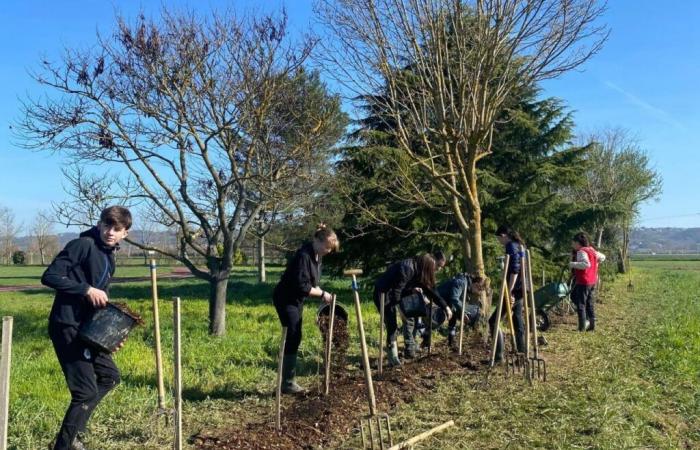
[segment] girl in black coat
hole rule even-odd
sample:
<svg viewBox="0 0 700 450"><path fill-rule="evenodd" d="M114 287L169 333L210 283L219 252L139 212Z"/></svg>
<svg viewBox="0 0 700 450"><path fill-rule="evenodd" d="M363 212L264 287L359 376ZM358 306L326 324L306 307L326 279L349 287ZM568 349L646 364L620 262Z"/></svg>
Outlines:
<svg viewBox="0 0 700 450"><path fill-rule="evenodd" d="M294 394L304 392L304 389L295 382L295 369L298 349L302 338L302 326L303 304L306 297L319 297L322 301L329 303L333 296L319 287L321 268L321 257L338 250L339 244L336 234L322 224L315 233L311 242L305 243L288 263L286 268L273 292L273 302L282 326L287 328L287 335L284 352L282 375L282 392Z"/></svg>
<svg viewBox="0 0 700 450"><path fill-rule="evenodd" d="M451 319L451 310L443 299L435 291L435 275L437 268L435 260L431 255L425 254L416 257L403 260L393 264L376 280L373 298L376 306L380 309L381 295L385 294L385 323L387 334L387 348L389 365L400 365L397 342L398 326L396 314L396 310L401 298L417 291L422 292L430 299L446 311L446 315ZM413 334L414 319L407 319L404 324L405 356L410 357L415 354Z"/></svg>

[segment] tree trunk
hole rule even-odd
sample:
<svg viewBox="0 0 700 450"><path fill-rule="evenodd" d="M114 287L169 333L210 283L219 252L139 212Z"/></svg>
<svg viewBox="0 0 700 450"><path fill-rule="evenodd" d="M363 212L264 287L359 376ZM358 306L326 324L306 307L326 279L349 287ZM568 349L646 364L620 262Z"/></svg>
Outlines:
<svg viewBox="0 0 700 450"><path fill-rule="evenodd" d="M618 273L623 274L627 272L627 264L629 244L629 229L627 226L623 226L622 233L622 244L618 251Z"/></svg>
<svg viewBox="0 0 700 450"><path fill-rule="evenodd" d="M45 257L44 253L43 248L40 247L39 250L41 265L44 266L45 266Z"/></svg>
<svg viewBox="0 0 700 450"><path fill-rule="evenodd" d="M222 336L226 335L226 309L225 311L226 304L227 288L229 277L229 271L222 271L212 276L210 280L209 317L209 330L211 335Z"/></svg>
<svg viewBox="0 0 700 450"><path fill-rule="evenodd" d="M265 238L263 234L258 240L257 252L258 266L258 274L260 283L265 283L266 281L265 251Z"/></svg>
<svg viewBox="0 0 700 450"><path fill-rule="evenodd" d="M617 264L618 268L617 269L619 274L623 274L626 273L626 262L623 249L621 246L619 249L618 247L618 259Z"/></svg>
<svg viewBox="0 0 700 450"><path fill-rule="evenodd" d="M598 234L596 242L596 248L600 248L602 245L602 241L603 237L604 227L601 227L598 232Z"/></svg>
<svg viewBox="0 0 700 450"><path fill-rule="evenodd" d="M463 243L468 272L477 274L486 279L485 267L483 257L481 214L479 205L478 204L471 207L468 213L470 227L466 232L466 238ZM491 305L491 298L488 294L488 289L479 295L478 299L481 312L479 327L482 337L486 342L489 338L488 325L488 319L490 315ZM487 286L491 284L487 281Z"/></svg>

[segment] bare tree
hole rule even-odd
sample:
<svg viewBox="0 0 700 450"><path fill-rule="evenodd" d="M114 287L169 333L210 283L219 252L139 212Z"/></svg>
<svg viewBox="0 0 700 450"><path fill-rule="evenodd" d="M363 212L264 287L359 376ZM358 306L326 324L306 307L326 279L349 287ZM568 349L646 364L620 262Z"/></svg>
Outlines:
<svg viewBox="0 0 700 450"><path fill-rule="evenodd" d="M15 250L17 250L17 245L16 243L18 235L21 229L21 225L17 223L15 213L10 208L6 207L0 206L0 257L3 264L10 264L12 255Z"/></svg>
<svg viewBox="0 0 700 450"><path fill-rule="evenodd" d="M625 262L627 258L631 228L638 215L641 204L658 197L662 190L662 180L660 175L651 165L648 155L641 147L638 141L629 131L622 128L606 128L579 138L582 142L590 143L590 150L586 159L587 169L580 174L583 182L565 193L573 202L594 207L593 222L592 226L595 231L597 247L602 247L605 233L614 238L619 233L617 241L618 271L623 274L626 270Z"/></svg>
<svg viewBox="0 0 700 450"><path fill-rule="evenodd" d="M58 239L53 230L54 219L49 211L39 211L36 215L31 226L31 232L33 240L33 246L39 254L41 265L47 265L47 257L55 254L58 250Z"/></svg>
<svg viewBox="0 0 700 450"><path fill-rule="evenodd" d="M518 87L555 77L579 66L599 50L607 36L607 28L596 24L605 6L594 0L351 0L342 1L318 0L316 8L330 36L321 40L324 50L319 60L330 67L335 78L356 95L376 95L381 108L390 120L397 146L404 155L440 193L453 214L460 231L460 239L469 270L484 274L478 175L478 162L490 154L494 123L502 112L506 101ZM419 183L406 182L404 192L394 192L409 202L424 203ZM491 301L483 296L484 307L488 309Z"/></svg>
<svg viewBox="0 0 700 450"><path fill-rule="evenodd" d="M43 62L43 70L32 75L55 96L36 101L28 101L24 107L25 118L19 127L28 147L64 152L80 164L97 163L119 167L121 184L110 185L104 196L140 201L143 207L155 212L164 227L176 230L179 239L177 251L131 241L145 250L153 250L182 262L194 275L210 282L209 325L211 334L224 335L226 295L233 256L240 247L252 223L268 200L288 196L286 180L311 178L327 156L328 130L335 130L339 101L325 94L322 104L307 104L305 94L313 77L302 67L315 42L308 37L293 43L287 35L287 14L260 17L213 14L204 19L197 16L164 11L157 22L141 16L132 24L118 17L118 30L108 39L100 37L94 51L66 50L62 63ZM138 187L136 196L125 192L124 185ZM203 259L205 267L195 264Z"/></svg>

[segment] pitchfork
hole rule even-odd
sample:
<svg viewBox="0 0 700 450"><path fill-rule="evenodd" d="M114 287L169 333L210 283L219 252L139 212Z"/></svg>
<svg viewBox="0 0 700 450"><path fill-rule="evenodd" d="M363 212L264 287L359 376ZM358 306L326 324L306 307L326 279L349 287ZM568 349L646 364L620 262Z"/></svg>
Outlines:
<svg viewBox="0 0 700 450"><path fill-rule="evenodd" d="M387 448L393 446L393 439L391 433L390 417L386 414L377 414L376 402L367 347L362 316L359 292L356 276L362 274L362 270L358 269L344 270L344 275L352 277L352 288L354 296L356 312L361 349L363 366L366 381L370 415L360 420L360 428L363 444L363 449L385 449L387 439L389 443Z"/></svg>
<svg viewBox="0 0 700 450"><path fill-rule="evenodd" d="M534 295L534 286L532 277L531 258L530 250L527 250L526 264L528 279L528 295L526 299L530 304L530 315L527 320L531 320L532 328L534 335L533 356L529 358L530 380L536 378L545 382L547 378L546 361L539 356L539 352L538 333L536 323L536 317Z"/></svg>

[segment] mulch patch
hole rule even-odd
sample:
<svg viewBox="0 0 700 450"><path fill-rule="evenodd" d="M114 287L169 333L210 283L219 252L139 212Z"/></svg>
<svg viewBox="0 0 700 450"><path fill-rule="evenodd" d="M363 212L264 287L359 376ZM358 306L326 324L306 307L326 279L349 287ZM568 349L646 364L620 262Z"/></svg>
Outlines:
<svg viewBox="0 0 700 450"><path fill-rule="evenodd" d="M262 450L285 449L315 449L332 448L333 444L355 432L361 418L367 415L369 410L364 377L359 367L352 369L343 368L334 371L330 394L326 396L313 392L301 397L292 398L285 396L282 417L283 430L275 430L273 410L263 421L241 424L239 416L233 420L231 428L203 431L192 437L191 441L197 449L243 449ZM480 362L488 357L488 350L475 335L470 334L464 346L466 350L461 357L448 349L446 343L435 345L432 355L420 357L397 368L385 368L382 377L373 372L373 379L378 412L390 413L401 405L415 401L417 395L430 392L451 375L487 369Z"/></svg>

